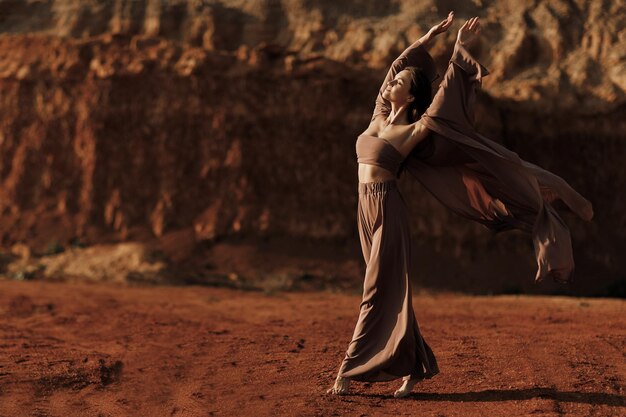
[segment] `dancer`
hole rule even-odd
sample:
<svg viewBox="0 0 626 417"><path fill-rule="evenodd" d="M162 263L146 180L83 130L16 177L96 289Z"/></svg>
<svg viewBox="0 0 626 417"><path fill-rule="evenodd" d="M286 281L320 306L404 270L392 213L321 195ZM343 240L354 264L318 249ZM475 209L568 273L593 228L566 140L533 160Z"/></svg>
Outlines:
<svg viewBox="0 0 626 417"><path fill-rule="evenodd" d="M454 17L452 11L446 19L409 47L394 61L379 92L370 125L357 139L356 147L359 172L358 228L366 269L360 313L352 338L334 384L326 393L347 394L350 380L376 382L403 378L403 385L393 393L395 397L406 397L418 381L432 377L440 372L434 354L421 335L413 310L410 276L410 234L406 204L397 187L396 179L405 169L431 192L442 204L461 216L481 223L495 232L518 229L532 233L538 265L535 281L539 281L548 276L559 282L571 282L574 265L568 228L550 203L560 198L572 212L589 222L593 216L592 205L560 177L519 158L517 154L475 132L473 125L473 108L477 89L488 70L474 59L465 48L480 32L478 17L471 18L460 28L448 68L431 103L431 83L438 78L433 61L422 45L450 26Z"/></svg>

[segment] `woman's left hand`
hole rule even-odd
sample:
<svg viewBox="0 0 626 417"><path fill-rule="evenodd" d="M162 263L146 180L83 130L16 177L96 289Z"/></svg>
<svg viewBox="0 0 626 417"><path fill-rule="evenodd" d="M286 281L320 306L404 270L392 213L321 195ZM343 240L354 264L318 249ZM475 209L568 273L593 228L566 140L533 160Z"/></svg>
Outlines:
<svg viewBox="0 0 626 417"><path fill-rule="evenodd" d="M438 24L432 27L429 31L429 33L433 36L437 35L446 31L451 25L454 19L454 12L450 11L446 19L445 19Z"/></svg>
<svg viewBox="0 0 626 417"><path fill-rule="evenodd" d="M466 21L463 25L458 31L457 40L461 45L467 45L475 40L478 36L480 32L480 22L478 21L479 17L473 17Z"/></svg>

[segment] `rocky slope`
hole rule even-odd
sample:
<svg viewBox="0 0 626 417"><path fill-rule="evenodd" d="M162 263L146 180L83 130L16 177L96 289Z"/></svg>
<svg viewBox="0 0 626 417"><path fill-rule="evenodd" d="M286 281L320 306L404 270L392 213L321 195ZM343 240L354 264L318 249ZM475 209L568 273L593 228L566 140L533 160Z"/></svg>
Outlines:
<svg viewBox="0 0 626 417"><path fill-rule="evenodd" d="M214 243L229 237L282 237L313 240L340 247L356 238L356 165L353 142L369 121L376 91L389 63L405 46L446 15L453 3L400 1L383 4L372 0L340 4L328 1L149 1L90 2L68 1L0 1L0 234L3 248L24 241L38 253L79 242L89 244L121 240L158 241L170 258L179 261L191 257L198 243ZM554 2L476 2L456 7L457 21L449 33L433 43L430 49L443 71L458 27L468 16L480 15L484 26L482 40L472 51L490 70L479 105L478 129L519 153L523 157L562 176L593 202L596 216L590 225L563 213L571 229L580 280L588 280L576 291L584 293L605 293L623 282L624 214L625 159L626 21L623 2L558 1ZM435 258L447 266L448 286L465 289L488 288L498 274L510 274L510 279L498 279L494 289L521 290L534 273L530 237L514 233L494 238L479 226L454 217L408 178L401 185L411 207L416 245L435 271ZM427 278L425 271L421 282L435 285L442 277ZM507 259L521 264L520 268L504 267ZM495 268L493 258L504 264Z"/></svg>

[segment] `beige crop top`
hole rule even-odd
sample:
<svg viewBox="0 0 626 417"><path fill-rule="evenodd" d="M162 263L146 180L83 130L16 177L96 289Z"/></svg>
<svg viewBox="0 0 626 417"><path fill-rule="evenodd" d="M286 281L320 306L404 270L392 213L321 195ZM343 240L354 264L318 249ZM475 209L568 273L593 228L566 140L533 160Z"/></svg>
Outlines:
<svg viewBox="0 0 626 417"><path fill-rule="evenodd" d="M400 152L386 139L364 134L362 134L357 137L356 146L357 162L379 166L397 175L400 167L404 159Z"/></svg>

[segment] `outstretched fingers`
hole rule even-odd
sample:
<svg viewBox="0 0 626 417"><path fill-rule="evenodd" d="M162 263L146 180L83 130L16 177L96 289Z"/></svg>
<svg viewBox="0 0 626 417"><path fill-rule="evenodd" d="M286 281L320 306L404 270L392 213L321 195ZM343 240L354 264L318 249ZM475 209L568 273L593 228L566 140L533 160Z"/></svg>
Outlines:
<svg viewBox="0 0 626 417"><path fill-rule="evenodd" d="M468 28L471 31L475 31L479 26L479 24L478 17L475 17L471 19L471 22Z"/></svg>
<svg viewBox="0 0 626 417"><path fill-rule="evenodd" d="M461 44L467 44L473 41L480 32L480 23L478 17L472 17L466 21L459 30L458 34L457 39Z"/></svg>
<svg viewBox="0 0 626 417"><path fill-rule="evenodd" d="M454 18L454 13L452 10L445 19L440 22L440 23L433 27L435 33L440 33L444 32L450 27L453 22Z"/></svg>
<svg viewBox="0 0 626 417"><path fill-rule="evenodd" d="M471 32L472 33L477 32L480 26L479 18L477 17L473 17L469 19L463 24L463 25L460 30L461 31Z"/></svg>

